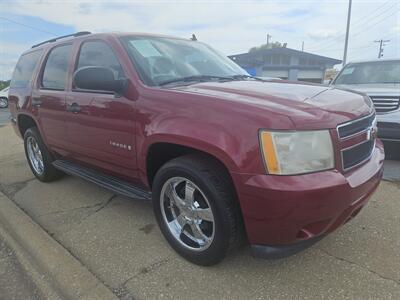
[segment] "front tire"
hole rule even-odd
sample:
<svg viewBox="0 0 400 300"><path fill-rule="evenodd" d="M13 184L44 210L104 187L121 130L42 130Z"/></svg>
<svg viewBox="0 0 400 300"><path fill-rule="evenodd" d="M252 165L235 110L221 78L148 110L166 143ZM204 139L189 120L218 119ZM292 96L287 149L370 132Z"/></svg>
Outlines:
<svg viewBox="0 0 400 300"><path fill-rule="evenodd" d="M31 128L27 129L24 135L24 143L25 153L30 167L32 171L36 178L43 182L48 182L53 181L61 177L63 173L55 168L52 164L54 160L52 156L43 142L39 132L35 126Z"/></svg>
<svg viewBox="0 0 400 300"><path fill-rule="evenodd" d="M173 249L186 259L196 264L207 266L216 264L222 260L230 249L234 248L239 244L241 220L233 185L230 180L229 176L219 163L203 155L189 155L174 159L168 162L157 172L153 184L153 208L158 223L163 234Z"/></svg>

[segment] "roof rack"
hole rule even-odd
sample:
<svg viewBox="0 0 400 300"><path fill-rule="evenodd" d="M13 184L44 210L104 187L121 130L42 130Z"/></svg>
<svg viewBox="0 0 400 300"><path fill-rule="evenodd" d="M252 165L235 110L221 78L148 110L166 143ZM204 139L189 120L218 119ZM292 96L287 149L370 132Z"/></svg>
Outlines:
<svg viewBox="0 0 400 300"><path fill-rule="evenodd" d="M81 31L83 32L79 32L72 34L62 36L48 40L45 41L32 46L31 48L34 48L47 43L51 43L56 41L62 39L69 37L76 37L91 34L91 32L87 31Z"/></svg>

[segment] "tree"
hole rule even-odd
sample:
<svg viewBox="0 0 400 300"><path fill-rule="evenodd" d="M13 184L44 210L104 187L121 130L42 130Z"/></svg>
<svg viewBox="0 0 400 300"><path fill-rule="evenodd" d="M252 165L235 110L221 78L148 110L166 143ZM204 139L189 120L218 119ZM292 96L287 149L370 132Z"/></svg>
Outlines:
<svg viewBox="0 0 400 300"><path fill-rule="evenodd" d="M7 87L9 86L10 82L10 80L6 81L0 80L0 90L2 90Z"/></svg>
<svg viewBox="0 0 400 300"><path fill-rule="evenodd" d="M284 46L279 42L271 42L268 44L264 44L260 46L256 47L251 47L253 48L249 49L249 53L256 52L262 50L270 49L275 48L279 48Z"/></svg>

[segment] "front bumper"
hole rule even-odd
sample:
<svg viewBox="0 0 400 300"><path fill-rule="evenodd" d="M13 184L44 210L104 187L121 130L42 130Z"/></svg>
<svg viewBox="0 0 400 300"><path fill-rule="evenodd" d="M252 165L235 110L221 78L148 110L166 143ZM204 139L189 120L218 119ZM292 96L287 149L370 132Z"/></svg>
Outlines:
<svg viewBox="0 0 400 300"><path fill-rule="evenodd" d="M269 247L285 249L289 245L311 240L315 240L319 237L331 232L354 217L366 203L371 195L379 185L383 172L384 151L381 142L378 140L370 160L362 165L344 174L336 170L327 171L303 175L288 176L233 174L239 197L247 234L250 244L254 245L253 250L263 245ZM307 246L308 243L301 243Z"/></svg>
<svg viewBox="0 0 400 300"><path fill-rule="evenodd" d="M293 255L310 247L322 239L325 235L321 235L291 244L285 245L277 245L273 246L263 245L254 245L256 244L251 245L251 251L253 256L258 258L273 259L278 259L286 257Z"/></svg>
<svg viewBox="0 0 400 300"><path fill-rule="evenodd" d="M382 140L389 141L395 141L400 142L400 110L383 114L377 114L378 130L378 135Z"/></svg>

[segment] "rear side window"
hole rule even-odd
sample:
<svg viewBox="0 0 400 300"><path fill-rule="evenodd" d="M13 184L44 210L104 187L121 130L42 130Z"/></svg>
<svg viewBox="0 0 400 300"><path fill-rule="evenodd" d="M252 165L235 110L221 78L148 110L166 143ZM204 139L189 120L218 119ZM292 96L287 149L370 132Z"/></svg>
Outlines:
<svg viewBox="0 0 400 300"><path fill-rule="evenodd" d="M28 53L21 56L15 68L10 85L10 87L15 88L23 88L27 87L32 78L32 76L37 64L42 53L42 50L32 52Z"/></svg>
<svg viewBox="0 0 400 300"><path fill-rule="evenodd" d="M87 41L89 42L84 42L81 48L76 69L78 70L83 67L93 66L109 68L113 70L116 78L119 79L124 77L122 68L110 46L104 42L100 41Z"/></svg>
<svg viewBox="0 0 400 300"><path fill-rule="evenodd" d="M62 45L64 46L59 46L51 50L50 54L48 56L45 67L43 72L42 83L42 87L47 89L64 90L66 85L69 61L70 61L72 45Z"/></svg>

